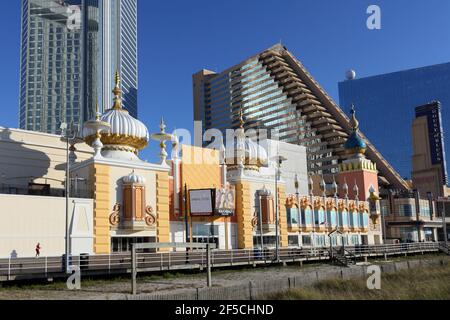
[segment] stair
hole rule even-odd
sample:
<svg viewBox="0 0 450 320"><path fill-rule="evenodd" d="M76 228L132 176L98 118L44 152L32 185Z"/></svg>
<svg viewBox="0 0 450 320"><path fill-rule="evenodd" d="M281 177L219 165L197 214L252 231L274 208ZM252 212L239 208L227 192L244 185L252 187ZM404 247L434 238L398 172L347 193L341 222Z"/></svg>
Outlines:
<svg viewBox="0 0 450 320"><path fill-rule="evenodd" d="M450 248L443 243L440 243L439 248L440 252L441 252L447 255L450 255Z"/></svg>
<svg viewBox="0 0 450 320"><path fill-rule="evenodd" d="M356 264L356 258L354 255L342 248L338 249L333 248L332 257L333 257L332 262L338 265L345 267L349 267Z"/></svg>

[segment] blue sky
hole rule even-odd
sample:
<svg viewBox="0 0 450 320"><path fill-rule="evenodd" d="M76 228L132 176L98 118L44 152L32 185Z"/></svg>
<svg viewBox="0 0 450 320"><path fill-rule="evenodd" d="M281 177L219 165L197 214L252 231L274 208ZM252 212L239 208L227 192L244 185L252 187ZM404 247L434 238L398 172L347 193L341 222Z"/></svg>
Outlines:
<svg viewBox="0 0 450 320"><path fill-rule="evenodd" d="M209 0L167 0L163 1L139 0L139 48L140 80L139 97L140 119L145 122L151 131L157 131L161 115L166 118L168 129L179 128L192 129L192 74L203 68L220 71L281 41L306 67L331 96L338 102L338 82L344 79L346 69L354 68L360 77L450 61L450 1L442 0L412 1L408 0L385 1L347 0L343 1L307 0L229 0L225 1ZM0 52L2 100L0 126L17 127L19 78L20 30L20 0L10 0L2 2L3 16L0 20L0 34L3 46ZM373 31L366 29L366 8L372 4L380 5L382 12L382 29ZM150 160L155 158L156 142L152 147L145 151L143 157Z"/></svg>

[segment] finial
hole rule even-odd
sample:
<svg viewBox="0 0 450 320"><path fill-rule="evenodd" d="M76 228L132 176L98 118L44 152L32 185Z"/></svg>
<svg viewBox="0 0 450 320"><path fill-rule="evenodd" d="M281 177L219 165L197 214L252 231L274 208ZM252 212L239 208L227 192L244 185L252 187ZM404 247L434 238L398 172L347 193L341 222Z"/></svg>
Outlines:
<svg viewBox="0 0 450 320"><path fill-rule="evenodd" d="M334 197L337 197L338 195L338 186L336 180L335 175L333 175L333 181L332 188L333 186Z"/></svg>
<svg viewBox="0 0 450 320"><path fill-rule="evenodd" d="M122 93L120 86L121 81L119 71L116 71L115 76L115 87L112 92L113 92L114 96L114 104L112 109L117 110L121 110L122 108L122 101L121 97Z"/></svg>
<svg viewBox="0 0 450 320"><path fill-rule="evenodd" d="M358 200L359 200L359 188L357 184L357 182L355 179L355 184L353 190L355 195L355 199Z"/></svg>
<svg viewBox="0 0 450 320"><path fill-rule="evenodd" d="M96 104L95 116L97 121L101 120L100 119L100 116L98 102Z"/></svg>
<svg viewBox="0 0 450 320"><path fill-rule="evenodd" d="M311 197L313 195L314 187L314 182L312 178L312 175L309 175L308 185L310 194Z"/></svg>
<svg viewBox="0 0 450 320"><path fill-rule="evenodd" d="M244 116L243 109L241 106L239 113L240 128L243 129L244 129L245 122L244 120Z"/></svg>
<svg viewBox="0 0 450 320"><path fill-rule="evenodd" d="M161 118L160 127L160 132L164 134L165 133L166 125L164 119L165 118Z"/></svg>
<svg viewBox="0 0 450 320"><path fill-rule="evenodd" d="M359 129L359 122L356 117L356 109L354 104L352 104L351 113L351 118L350 123L352 127L353 131L358 131Z"/></svg>
<svg viewBox="0 0 450 320"><path fill-rule="evenodd" d="M349 187L348 186L346 179L344 179L344 183L343 188L345 198L348 198Z"/></svg>

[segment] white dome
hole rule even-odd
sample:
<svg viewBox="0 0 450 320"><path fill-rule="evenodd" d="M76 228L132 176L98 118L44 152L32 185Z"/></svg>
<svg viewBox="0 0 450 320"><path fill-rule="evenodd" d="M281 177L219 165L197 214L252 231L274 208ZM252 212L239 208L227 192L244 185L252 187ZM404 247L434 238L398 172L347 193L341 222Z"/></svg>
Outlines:
<svg viewBox="0 0 450 320"><path fill-rule="evenodd" d="M105 112L100 118L100 120L110 124L111 127L109 131L110 135L122 135L135 138L142 139L149 141L149 133L147 127L140 121L132 117L126 110L122 109L110 109Z"/></svg>
<svg viewBox="0 0 450 320"><path fill-rule="evenodd" d="M246 137L243 142L238 139L237 143L234 143L232 148L227 147L226 154L226 163L231 166L239 164L238 156L241 155L243 150L244 159L244 165L247 167L259 167L264 166L268 164L268 155L266 150L259 144L254 141L250 138Z"/></svg>
<svg viewBox="0 0 450 320"><path fill-rule="evenodd" d="M116 85L113 91L114 95L114 105L98 117L96 121L103 123L109 126L108 131L101 134L101 142L103 143L102 156L109 158L134 161L138 160L138 151L144 149L148 145L150 137L147 127L140 121L131 116L128 111L122 108L122 92L120 88L120 76L116 72ZM95 137L95 131L88 127L84 128L83 133L85 141L91 145Z"/></svg>
<svg viewBox="0 0 450 320"><path fill-rule="evenodd" d="M134 171L129 175L127 176L122 179L125 184L145 184L146 182L145 178L139 175L137 175Z"/></svg>

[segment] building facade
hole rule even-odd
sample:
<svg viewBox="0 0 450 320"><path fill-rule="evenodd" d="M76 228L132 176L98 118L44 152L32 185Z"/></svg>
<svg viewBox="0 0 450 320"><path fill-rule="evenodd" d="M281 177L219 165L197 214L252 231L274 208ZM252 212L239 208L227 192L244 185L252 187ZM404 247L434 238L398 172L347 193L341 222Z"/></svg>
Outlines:
<svg viewBox="0 0 450 320"><path fill-rule="evenodd" d="M440 101L442 106L442 125L444 129L450 127L450 114L447 107L450 103L450 63L442 64L351 80L340 82L339 87L340 105L346 110L350 109L352 104L358 106L363 131L398 172L404 177L410 178L412 169L411 162L409 157L413 152L410 136L410 124L415 118L414 108L435 101ZM445 141L444 147L448 147L449 142ZM445 161L450 161L448 153ZM380 127L380 123L385 124Z"/></svg>
<svg viewBox="0 0 450 320"><path fill-rule="evenodd" d="M416 118L413 122L412 128L413 146L414 153L412 160L413 165L412 178L414 186L419 190L419 192L425 195L430 192L436 197L443 197L448 195L448 179L444 138L444 131L442 125L441 104L438 102L433 102L416 108Z"/></svg>
<svg viewBox="0 0 450 320"><path fill-rule="evenodd" d="M340 163L345 159L345 150L343 146L351 131L348 118L326 93L297 59L283 45L276 45L218 74L204 69L193 76L194 106L194 119L203 123L203 133L210 129L218 129L224 133L228 129L236 129L239 124L239 111L243 111L247 130L256 129L267 129L270 137L272 132L280 141L305 146L307 150L308 160L308 172L312 174L325 175L326 183L331 183L333 174L338 173ZM404 190L410 188L406 183L367 139L363 137L367 144L367 156L377 164L383 183Z"/></svg>
<svg viewBox="0 0 450 320"><path fill-rule="evenodd" d="M68 0L64 1L46 0L22 0L22 26L19 119L19 128L49 133L59 133L61 122L81 124L94 116L97 104L100 103L100 109L111 104L109 91L114 75L114 69L121 70L126 76L123 86L126 93L127 107L133 114L137 114L137 0L113 1L117 5L111 6L110 1L94 0ZM109 89L105 92L105 81Z"/></svg>
<svg viewBox="0 0 450 320"><path fill-rule="evenodd" d="M322 196L315 196L307 177L306 168L298 170L290 166L283 167L295 173L295 181L283 179L283 168L269 158L269 152L246 135L244 118L240 117L236 143L229 149L214 150L180 145L175 137L165 133L163 124L160 132L150 135L145 125L123 108L119 76L116 76L113 106L85 124L83 134L86 143L91 146L94 152L84 153L85 144L71 146L70 151L75 154L69 157L71 181L85 181L88 185L86 194L70 193L69 200L70 253L106 254L130 251L131 243L214 242L221 250L230 249L275 248L277 241L281 248L317 247L323 248L335 245L382 244L382 232L378 200L377 173L372 162L364 157L365 150L353 147L365 143L359 136L354 120L347 150L345 166L339 169L338 180L354 179L353 191L361 185L361 192L350 193L347 184L335 185L333 198L325 194L325 182L321 183ZM26 257L32 255L35 243L41 243L44 255L60 255L64 253L65 207L64 194L58 194L44 182L48 177L44 176L27 186L27 192L14 193L11 188L2 189L0 198L2 223L1 228L0 256ZM159 163L149 163L139 159L139 151L148 145L150 137L161 142L161 155L165 155L166 141L171 141L174 151L170 160L163 156ZM7 130L0 146L10 155L6 162L12 162L18 151L26 154L27 150L19 150L11 134ZM295 159L306 156L301 146L297 155L292 148L286 156ZM209 193L215 205L205 204L203 197ZM42 150L50 158L57 150ZM292 182L295 193L286 192ZM306 189L299 184L308 184ZM302 190L311 190L305 195ZM194 195L201 191L200 198ZM24 135L28 132L17 132Z"/></svg>

